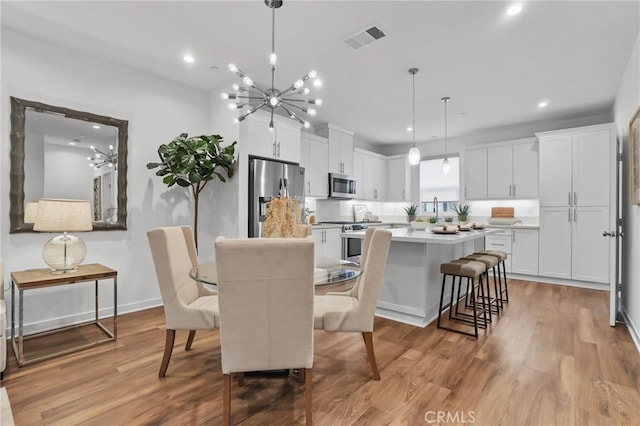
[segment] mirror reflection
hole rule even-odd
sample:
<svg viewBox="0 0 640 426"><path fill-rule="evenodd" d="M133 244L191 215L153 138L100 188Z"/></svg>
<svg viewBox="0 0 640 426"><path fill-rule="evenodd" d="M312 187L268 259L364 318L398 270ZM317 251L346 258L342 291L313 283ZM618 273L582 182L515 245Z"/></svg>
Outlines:
<svg viewBox="0 0 640 426"><path fill-rule="evenodd" d="M41 198L56 198L90 200L94 229L126 229L126 158L127 122L93 114L12 98L12 135L11 212L11 232L28 232L33 230L27 206ZM24 154L22 168L19 159L21 150Z"/></svg>

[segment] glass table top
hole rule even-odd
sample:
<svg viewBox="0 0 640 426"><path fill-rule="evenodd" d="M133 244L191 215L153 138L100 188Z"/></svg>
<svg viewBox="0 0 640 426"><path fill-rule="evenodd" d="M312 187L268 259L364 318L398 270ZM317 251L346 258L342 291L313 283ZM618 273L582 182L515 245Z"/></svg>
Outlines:
<svg viewBox="0 0 640 426"><path fill-rule="evenodd" d="M335 259L323 258L319 258L315 260L314 271L314 285L318 286L342 283L357 278L361 272L357 264L347 261ZM199 264L189 272L189 276L193 279L200 282L211 285L216 285L217 281L217 266L215 261Z"/></svg>

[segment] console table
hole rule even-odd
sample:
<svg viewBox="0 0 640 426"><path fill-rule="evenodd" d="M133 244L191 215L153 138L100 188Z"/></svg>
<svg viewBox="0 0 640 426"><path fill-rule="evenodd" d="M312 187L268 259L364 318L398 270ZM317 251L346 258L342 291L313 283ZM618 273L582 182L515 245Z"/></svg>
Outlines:
<svg viewBox="0 0 640 426"><path fill-rule="evenodd" d="M15 356L19 367L61 355L84 349L105 342L117 340L117 271L100 264L87 264L79 266L77 271L63 274L53 274L49 268L25 270L11 273L11 340ZM77 283L95 281L95 316L93 320L32 334L27 336L23 336L23 325L24 291L42 288L76 284ZM36 337L59 332L73 328L84 326L94 324L108 337L65 350L26 360L24 352L24 341ZM112 279L114 300L113 311L113 331L111 331L99 321L99 313L98 282L105 279ZM16 296L15 291L17 287L19 296L18 319L18 334L16 343L15 324L16 320L15 312Z"/></svg>

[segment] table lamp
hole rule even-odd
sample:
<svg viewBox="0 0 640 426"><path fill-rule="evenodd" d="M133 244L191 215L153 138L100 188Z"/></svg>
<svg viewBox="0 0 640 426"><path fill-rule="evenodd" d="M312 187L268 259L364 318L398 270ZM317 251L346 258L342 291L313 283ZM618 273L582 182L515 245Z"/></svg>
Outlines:
<svg viewBox="0 0 640 426"><path fill-rule="evenodd" d="M37 211L38 202L29 202L25 204L24 219L24 223L34 223Z"/></svg>
<svg viewBox="0 0 640 426"><path fill-rule="evenodd" d="M42 252L45 263L51 268L53 273L63 274L77 271L77 267L85 258L87 251L85 243L77 237L67 233L92 230L92 221L91 210L89 201L83 200L53 199L39 199L33 230L43 232L62 232L63 234L51 238L45 245Z"/></svg>

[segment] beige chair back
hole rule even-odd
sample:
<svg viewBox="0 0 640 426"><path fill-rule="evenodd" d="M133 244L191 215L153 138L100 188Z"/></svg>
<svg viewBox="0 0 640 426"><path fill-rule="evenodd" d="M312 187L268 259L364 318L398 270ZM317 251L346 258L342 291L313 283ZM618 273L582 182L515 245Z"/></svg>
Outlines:
<svg viewBox="0 0 640 426"><path fill-rule="evenodd" d="M314 245L312 237L307 238L217 239L215 244L218 278L218 288L220 315L220 335L223 373L296 368L311 368L313 364L313 343Z"/></svg>
<svg viewBox="0 0 640 426"><path fill-rule="evenodd" d="M324 318L324 329L328 331L339 331L372 332L375 310L382 284L392 235L391 231L383 229L370 228L365 235L365 241L361 263L361 273L355 291L349 295L358 299L358 303L351 309L347 311L326 312Z"/></svg>
<svg viewBox="0 0 640 426"><path fill-rule="evenodd" d="M4 274L3 263L0 259L0 300L3 300L4 298Z"/></svg>
<svg viewBox="0 0 640 426"><path fill-rule="evenodd" d="M201 296L211 294L202 285L189 277L189 271L198 264L193 233L190 226L181 226L179 227L166 227L149 230L147 234L152 254L165 311L167 329L179 330L184 329L192 330L203 329L211 329L216 327L215 314L207 309L200 309L196 306L188 306Z"/></svg>

